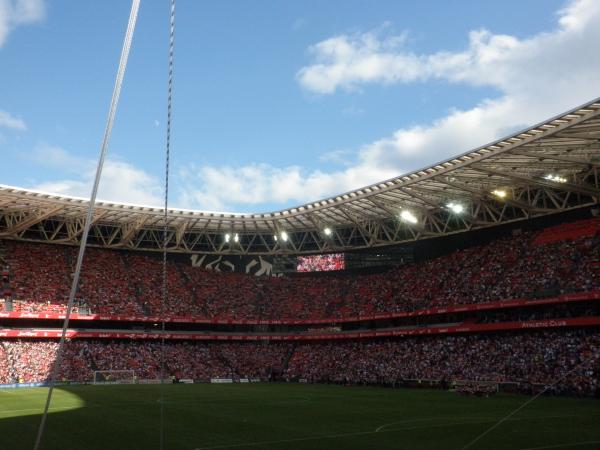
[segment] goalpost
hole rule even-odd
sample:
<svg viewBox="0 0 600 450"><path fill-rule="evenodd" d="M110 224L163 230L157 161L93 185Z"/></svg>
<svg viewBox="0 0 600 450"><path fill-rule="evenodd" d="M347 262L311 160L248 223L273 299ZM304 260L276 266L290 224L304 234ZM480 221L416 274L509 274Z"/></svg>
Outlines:
<svg viewBox="0 0 600 450"><path fill-rule="evenodd" d="M455 392L462 395L489 396L494 395L499 392L499 383L494 381L484 381L462 380L457 380L452 383L452 387Z"/></svg>
<svg viewBox="0 0 600 450"><path fill-rule="evenodd" d="M135 384L137 380L134 370L98 370L93 372L93 384Z"/></svg>

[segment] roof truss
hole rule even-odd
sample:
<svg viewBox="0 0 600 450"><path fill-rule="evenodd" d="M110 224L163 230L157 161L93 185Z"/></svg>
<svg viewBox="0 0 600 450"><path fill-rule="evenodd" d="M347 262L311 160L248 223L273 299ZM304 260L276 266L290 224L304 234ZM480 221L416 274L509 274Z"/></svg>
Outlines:
<svg viewBox="0 0 600 450"><path fill-rule="evenodd" d="M261 214L236 214L194 211L170 210L168 216L168 250L175 252L253 254L305 254L378 247L472 230L598 204L600 197L600 98L587 104L511 136L418 171L326 199L285 210ZM0 238L22 239L75 244L79 242L87 206L86 200L24 190L0 185ZM89 236L90 245L157 251L162 247L163 211L157 208L98 202ZM403 222L399 214L408 209L419 220L414 224ZM450 201L461 203L465 210L459 216L446 207ZM239 243L225 243L224 233L238 233ZM547 179L548 174L558 175L566 181L560 182ZM289 237L287 242L274 237L285 230ZM492 194L493 190L504 190L506 195L503 199ZM324 233L325 226L333 230L329 236Z"/></svg>

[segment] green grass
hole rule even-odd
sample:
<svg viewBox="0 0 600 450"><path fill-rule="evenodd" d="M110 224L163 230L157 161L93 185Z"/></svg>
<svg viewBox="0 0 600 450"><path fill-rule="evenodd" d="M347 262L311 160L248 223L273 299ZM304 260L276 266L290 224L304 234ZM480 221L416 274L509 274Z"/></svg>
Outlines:
<svg viewBox="0 0 600 450"><path fill-rule="evenodd" d="M462 397L450 392L437 391L287 384L237 384L233 385L165 385L165 448L170 450L219 449L261 450L356 449L383 450L460 449L529 398L520 396L500 395L490 398ZM159 399L160 387L143 385L121 386L74 386L56 389L42 448L48 450L158 449L160 406ZM600 401L542 397L538 399L476 443L473 449L600 449ZM0 390L0 450L32 449L47 390L43 388L12 390Z"/></svg>

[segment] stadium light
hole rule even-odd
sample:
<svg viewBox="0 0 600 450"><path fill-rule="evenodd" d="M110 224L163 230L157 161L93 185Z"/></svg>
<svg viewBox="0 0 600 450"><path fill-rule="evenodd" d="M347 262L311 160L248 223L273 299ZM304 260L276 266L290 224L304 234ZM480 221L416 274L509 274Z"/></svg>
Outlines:
<svg viewBox="0 0 600 450"><path fill-rule="evenodd" d="M556 174L548 174L543 177L543 178L547 180L552 181L559 183L566 183L567 181L567 179L566 178Z"/></svg>
<svg viewBox="0 0 600 450"><path fill-rule="evenodd" d="M331 236L333 232L332 233L332 229L329 227L325 227L323 231L326 236Z"/></svg>
<svg viewBox="0 0 600 450"><path fill-rule="evenodd" d="M507 194L508 193L504 190L500 189L497 189L492 191L492 194L501 199L506 198Z"/></svg>
<svg viewBox="0 0 600 450"><path fill-rule="evenodd" d="M446 205L448 209L450 209L453 213L458 214L460 214L464 212L465 209L463 205L459 203L454 202L450 202Z"/></svg>
<svg viewBox="0 0 600 450"><path fill-rule="evenodd" d="M278 236L277 235L273 235L273 238L276 243L278 240Z"/></svg>
<svg viewBox="0 0 600 450"><path fill-rule="evenodd" d="M286 231L281 231L280 236L283 242L287 242L288 238L288 235Z"/></svg>
<svg viewBox="0 0 600 450"><path fill-rule="evenodd" d="M403 210L400 215L401 219L406 222L413 224L417 224L418 220L415 215L411 212L407 210Z"/></svg>
<svg viewBox="0 0 600 450"><path fill-rule="evenodd" d="M230 243L231 243L233 239L234 244L239 242L239 237L238 233L233 234L233 235L230 233L226 233L224 236L225 243L229 244Z"/></svg>

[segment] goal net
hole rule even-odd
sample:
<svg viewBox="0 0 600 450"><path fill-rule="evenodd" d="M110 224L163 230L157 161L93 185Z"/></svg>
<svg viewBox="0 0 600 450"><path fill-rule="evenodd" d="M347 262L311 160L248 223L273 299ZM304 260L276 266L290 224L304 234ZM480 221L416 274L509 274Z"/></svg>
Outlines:
<svg viewBox="0 0 600 450"><path fill-rule="evenodd" d="M458 394L465 395L484 396L486 397L494 395L499 392L499 385L497 382L489 381L456 381L452 383L454 389Z"/></svg>
<svg viewBox="0 0 600 450"><path fill-rule="evenodd" d="M99 370L93 372L93 384L134 384L136 381L135 370Z"/></svg>

